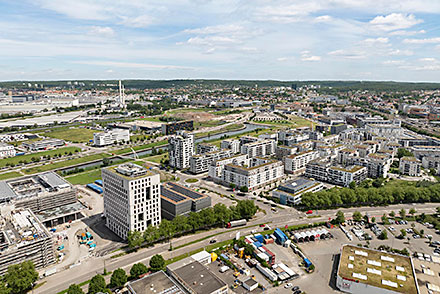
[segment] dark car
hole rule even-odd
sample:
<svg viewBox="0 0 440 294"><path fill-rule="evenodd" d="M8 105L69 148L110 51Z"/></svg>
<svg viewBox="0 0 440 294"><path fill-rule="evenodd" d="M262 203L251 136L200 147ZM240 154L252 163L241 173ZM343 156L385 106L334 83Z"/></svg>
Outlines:
<svg viewBox="0 0 440 294"><path fill-rule="evenodd" d="M217 242L214 238L212 241L211 239L209 243L212 244Z"/></svg>
<svg viewBox="0 0 440 294"><path fill-rule="evenodd" d="M295 291L299 290L299 286L295 286L291 289L294 291Z"/></svg>
<svg viewBox="0 0 440 294"><path fill-rule="evenodd" d="M299 294L303 291L299 290L297 290L292 293L294 294Z"/></svg>

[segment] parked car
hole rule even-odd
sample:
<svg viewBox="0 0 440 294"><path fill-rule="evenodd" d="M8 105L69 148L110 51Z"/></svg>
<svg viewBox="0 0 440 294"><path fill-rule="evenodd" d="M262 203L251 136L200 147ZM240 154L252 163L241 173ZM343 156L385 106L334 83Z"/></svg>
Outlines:
<svg viewBox="0 0 440 294"><path fill-rule="evenodd" d="M214 239L212 239L212 241L211 239L209 243L212 244L218 242Z"/></svg>
<svg viewBox="0 0 440 294"><path fill-rule="evenodd" d="M290 283L288 283L284 285L284 288L288 289L289 288L293 285Z"/></svg>

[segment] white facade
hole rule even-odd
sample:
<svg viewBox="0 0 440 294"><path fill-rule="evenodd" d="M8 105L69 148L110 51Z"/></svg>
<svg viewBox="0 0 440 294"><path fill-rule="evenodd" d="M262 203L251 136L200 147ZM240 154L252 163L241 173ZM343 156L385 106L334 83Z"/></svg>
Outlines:
<svg viewBox="0 0 440 294"><path fill-rule="evenodd" d="M130 137L129 130L125 129L113 129L104 132L98 133L94 133L94 137L93 141L95 146L105 146L110 145L116 143L114 142L129 141Z"/></svg>
<svg viewBox="0 0 440 294"><path fill-rule="evenodd" d="M240 152L240 141L238 140L232 139L229 139L221 141L221 148L224 149L229 149L235 154L239 152Z"/></svg>
<svg viewBox="0 0 440 294"><path fill-rule="evenodd" d="M232 151L228 149L221 149L223 150L206 153L194 155L190 158L190 172L194 173L195 174L199 173L206 172L208 171L211 164L216 160L229 157L233 155Z"/></svg>
<svg viewBox="0 0 440 294"><path fill-rule="evenodd" d="M248 158L248 156L243 154L244 155L240 154L239 155L235 155L227 158L216 160L212 162L210 167L209 168L209 177L214 178L212 179L217 179L221 178L221 175L224 168L227 164L231 164L240 165L244 164Z"/></svg>
<svg viewBox="0 0 440 294"><path fill-rule="evenodd" d="M106 217L106 226L117 235L123 239L126 239L129 231L144 231L149 225L158 226L161 220L160 180L159 174L154 174L145 168L135 164L129 163L113 167L102 169L102 176L104 191L104 213Z"/></svg>
<svg viewBox="0 0 440 294"><path fill-rule="evenodd" d="M178 131L177 135L170 137L168 141L169 145L169 165L178 169L184 169L190 167L190 159L194 154L194 135L183 131Z"/></svg>
<svg viewBox="0 0 440 294"><path fill-rule="evenodd" d="M241 147L241 152L242 154L246 154L250 157L265 156L271 155L275 153L276 142L273 140L260 140L262 141L258 141L250 143L243 144Z"/></svg>
<svg viewBox="0 0 440 294"><path fill-rule="evenodd" d="M8 144L0 143L0 158L11 157L15 156L16 155L16 151L14 147L14 146Z"/></svg>
<svg viewBox="0 0 440 294"><path fill-rule="evenodd" d="M412 176L420 176L421 170L421 161L414 157L403 157L400 159L399 168L399 172L402 174Z"/></svg>
<svg viewBox="0 0 440 294"><path fill-rule="evenodd" d="M291 156L287 156L284 161L285 163L285 171L288 173L292 173L297 174L305 171L306 165L311 161L318 158L319 156L319 152L317 151L306 151L301 153L292 155Z"/></svg>

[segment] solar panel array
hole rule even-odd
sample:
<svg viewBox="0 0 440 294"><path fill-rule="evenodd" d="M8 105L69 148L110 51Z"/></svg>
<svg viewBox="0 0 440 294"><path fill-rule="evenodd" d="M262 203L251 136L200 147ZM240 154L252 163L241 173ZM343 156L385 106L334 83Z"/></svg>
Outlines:
<svg viewBox="0 0 440 294"><path fill-rule="evenodd" d="M189 199L179 194L178 193L167 188L162 186L161 189L161 195L162 195L167 198L177 203L185 200L189 200Z"/></svg>
<svg viewBox="0 0 440 294"><path fill-rule="evenodd" d="M177 191L177 192L191 198L195 200L206 197L202 194L194 191L185 187L181 186L177 184L173 183L169 182L171 183L168 183L172 190Z"/></svg>

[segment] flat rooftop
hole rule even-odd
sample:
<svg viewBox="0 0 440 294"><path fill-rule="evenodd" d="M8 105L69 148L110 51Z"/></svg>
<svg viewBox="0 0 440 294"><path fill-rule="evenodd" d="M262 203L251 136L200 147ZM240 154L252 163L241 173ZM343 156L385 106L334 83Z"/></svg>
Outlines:
<svg viewBox="0 0 440 294"><path fill-rule="evenodd" d="M419 286L419 290L420 294L429 294L429 290L436 292L440 292L440 281L439 277L440 273L440 264L435 262L430 262L423 260L423 261L417 258L413 258L413 262L415 270L417 282Z"/></svg>
<svg viewBox="0 0 440 294"><path fill-rule="evenodd" d="M146 176L150 176L154 174L148 169L139 165L132 163L126 163L115 166L114 166L107 168L107 170L124 177L130 180L133 179L140 177Z"/></svg>
<svg viewBox="0 0 440 294"><path fill-rule="evenodd" d="M127 287L130 293L135 294L158 294L162 293L177 294L185 294L185 292L169 277L162 271L160 271L131 282L129 282Z"/></svg>
<svg viewBox="0 0 440 294"><path fill-rule="evenodd" d="M41 224L32 212L28 209L19 209L7 211L7 209L2 211L0 233L0 255L10 250L20 250L20 247L36 241L36 240L49 237L49 233L45 227Z"/></svg>
<svg viewBox="0 0 440 294"><path fill-rule="evenodd" d="M9 201L46 195L52 193L56 193L64 189L73 189L72 185L57 174L53 172L45 172L45 173L8 180L0 181L0 203Z"/></svg>
<svg viewBox="0 0 440 294"><path fill-rule="evenodd" d="M184 282L185 286L193 290L194 293L201 294L211 293L228 285L224 282L206 267L197 261L194 261L175 270L174 269L174 273Z"/></svg>
<svg viewBox="0 0 440 294"><path fill-rule="evenodd" d="M337 276L351 281L355 280L361 283L376 287L385 289L400 293L411 294L418 294L417 286L414 274L411 257L379 251L351 245L344 245L341 250L341 254Z"/></svg>
<svg viewBox="0 0 440 294"><path fill-rule="evenodd" d="M170 201L174 203L178 203L183 202L189 200L195 201L201 199L207 198L208 196L176 183L170 182L169 182L164 185L161 186L161 197L165 198Z"/></svg>

